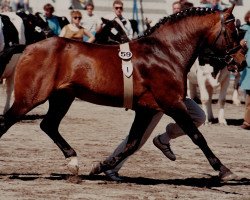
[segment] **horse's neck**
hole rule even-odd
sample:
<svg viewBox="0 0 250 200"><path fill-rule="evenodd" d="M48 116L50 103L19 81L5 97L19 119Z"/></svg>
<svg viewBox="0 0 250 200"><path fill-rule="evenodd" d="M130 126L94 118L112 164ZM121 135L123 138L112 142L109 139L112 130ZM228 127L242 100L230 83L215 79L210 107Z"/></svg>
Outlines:
<svg viewBox="0 0 250 200"><path fill-rule="evenodd" d="M206 34L211 28L211 23L204 23L203 17L198 16L193 18L195 20L181 20L173 24L165 24L160 26L158 31L156 31L151 35L162 44L159 49L165 46L169 50L170 57L177 56L178 58L178 62L181 63L183 67L187 68L188 72L197 57L200 50L206 42ZM215 19L210 19L213 20Z"/></svg>

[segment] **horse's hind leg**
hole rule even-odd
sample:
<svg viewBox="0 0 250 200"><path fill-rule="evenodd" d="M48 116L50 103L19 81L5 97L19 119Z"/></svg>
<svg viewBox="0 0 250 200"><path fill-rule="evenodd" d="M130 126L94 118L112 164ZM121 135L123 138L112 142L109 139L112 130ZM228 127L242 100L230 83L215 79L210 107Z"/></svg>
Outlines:
<svg viewBox="0 0 250 200"><path fill-rule="evenodd" d="M141 148L148 138L161 118L163 114L154 110L151 110L143 108L139 108L135 110L135 117L134 121L130 130L130 132L126 139L122 142L110 156L95 166L90 173L91 174L98 174L105 171L110 170L117 172L122 166L122 165L126 159L136 151Z"/></svg>
<svg viewBox="0 0 250 200"><path fill-rule="evenodd" d="M17 122L20 121L23 116L31 110L34 106L33 104L27 103L27 100L25 95L20 101L15 100L13 104L9 110L2 116L0 118L0 137L7 132L8 129ZM18 99L17 97L16 99Z"/></svg>
<svg viewBox="0 0 250 200"><path fill-rule="evenodd" d="M69 159L68 167L71 172L76 175L78 174L78 169L79 169L77 157L76 153L74 150L65 140L60 134L58 130L59 125L63 117L64 117L72 103L75 97L73 93L69 90L59 90L61 91L57 91L50 96L49 101L49 109L46 115L42 121L40 125L41 129L51 138L60 149L63 153L65 157Z"/></svg>
<svg viewBox="0 0 250 200"><path fill-rule="evenodd" d="M203 152L204 154L207 158L210 164L213 168L215 170L220 172L219 177L220 175L221 180L225 181L228 180L233 179L235 176L228 168L224 166L221 162L214 154L209 147L205 139L201 133L197 128L193 122L190 116L187 112L184 105L180 104L178 109L173 111L170 115L183 130L191 139Z"/></svg>

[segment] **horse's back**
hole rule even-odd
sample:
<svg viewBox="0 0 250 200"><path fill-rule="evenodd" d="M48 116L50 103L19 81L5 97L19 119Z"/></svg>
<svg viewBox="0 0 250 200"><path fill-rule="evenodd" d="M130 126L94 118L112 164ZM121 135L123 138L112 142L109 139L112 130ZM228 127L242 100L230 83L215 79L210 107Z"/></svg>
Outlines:
<svg viewBox="0 0 250 200"><path fill-rule="evenodd" d="M111 47L79 42L59 37L52 37L27 46L23 54L20 59L16 70L20 77L25 78L26 74L33 74L29 76L36 76L40 75L46 77L46 81L52 81L56 87L60 87L61 88L67 85L73 85L71 84L81 85L84 87L89 87L94 90L98 90L96 85L106 85L113 88L109 85L114 84L116 89L117 84L122 84L122 75L121 67L118 66L116 56L113 55L117 52L118 53L117 47ZM94 81L98 84L93 85Z"/></svg>

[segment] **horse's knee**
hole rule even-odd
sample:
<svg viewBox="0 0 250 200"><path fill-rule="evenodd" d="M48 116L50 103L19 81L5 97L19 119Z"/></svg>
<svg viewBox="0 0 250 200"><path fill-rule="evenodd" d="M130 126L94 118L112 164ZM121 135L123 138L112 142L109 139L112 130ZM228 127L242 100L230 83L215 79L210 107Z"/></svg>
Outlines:
<svg viewBox="0 0 250 200"><path fill-rule="evenodd" d="M49 122L49 121L46 117L45 115L45 118L41 121L40 126L41 130L42 130L48 135L52 135L50 133L57 131L58 130L53 127L55 126L52 126Z"/></svg>
<svg viewBox="0 0 250 200"><path fill-rule="evenodd" d="M45 118L41 121L40 126L41 130L45 131L43 132L48 132L48 124L45 119Z"/></svg>

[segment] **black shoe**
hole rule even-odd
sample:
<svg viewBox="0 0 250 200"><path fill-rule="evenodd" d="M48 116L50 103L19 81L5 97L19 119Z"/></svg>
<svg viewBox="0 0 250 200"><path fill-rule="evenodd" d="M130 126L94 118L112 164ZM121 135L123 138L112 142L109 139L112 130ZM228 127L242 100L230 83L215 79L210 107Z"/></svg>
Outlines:
<svg viewBox="0 0 250 200"><path fill-rule="evenodd" d="M169 142L168 144L164 144L161 142L159 137L161 136L156 136L153 140L153 144L159 149L161 150L166 157L173 161L177 160L176 159L176 158L175 154L172 151L170 147L170 146Z"/></svg>

